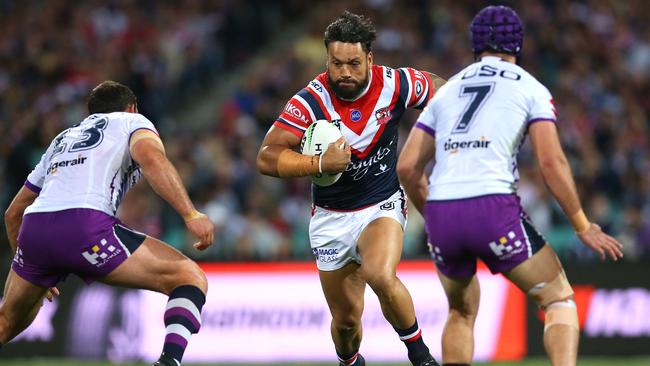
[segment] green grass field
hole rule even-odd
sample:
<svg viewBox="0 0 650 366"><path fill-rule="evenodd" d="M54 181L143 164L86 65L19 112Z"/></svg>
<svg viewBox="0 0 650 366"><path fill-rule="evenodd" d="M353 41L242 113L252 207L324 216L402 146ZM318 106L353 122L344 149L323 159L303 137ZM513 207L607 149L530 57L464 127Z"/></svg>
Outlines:
<svg viewBox="0 0 650 366"><path fill-rule="evenodd" d="M116 365L108 362L97 362L73 360L37 359L17 359L13 360L0 360L0 365L5 366L110 366ZM578 365L583 366L650 366L650 358L615 358L603 357L601 358L585 358L578 360ZM546 366L550 364L546 359L538 358L517 362L489 363L474 364L474 365L495 366L512 366L516 365L525 366ZM184 364L184 366L208 366L212 365L225 366L260 366L263 364L198 364L194 365L188 364ZM295 364L265 364L263 365L286 366L331 366L335 363L323 364ZM370 364L368 365L379 366L408 366L405 364ZM147 364L139 363L118 364L122 366L147 366Z"/></svg>

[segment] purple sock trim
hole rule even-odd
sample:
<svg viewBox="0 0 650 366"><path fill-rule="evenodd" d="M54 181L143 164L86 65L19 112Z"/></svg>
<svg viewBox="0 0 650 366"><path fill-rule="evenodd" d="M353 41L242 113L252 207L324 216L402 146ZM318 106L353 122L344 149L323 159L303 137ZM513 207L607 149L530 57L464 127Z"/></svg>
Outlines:
<svg viewBox="0 0 650 366"><path fill-rule="evenodd" d="M169 325L166 321L171 317L176 316L180 316L186 318L191 322L194 327L193 334L199 331L201 325L192 313L188 310L184 308L180 307L176 307L170 309L166 311L164 315L165 325Z"/></svg>
<svg viewBox="0 0 650 366"><path fill-rule="evenodd" d="M184 349L185 349L188 343L188 340L181 336L177 334L173 333L169 334L167 334L165 338L165 344L170 343L176 344Z"/></svg>

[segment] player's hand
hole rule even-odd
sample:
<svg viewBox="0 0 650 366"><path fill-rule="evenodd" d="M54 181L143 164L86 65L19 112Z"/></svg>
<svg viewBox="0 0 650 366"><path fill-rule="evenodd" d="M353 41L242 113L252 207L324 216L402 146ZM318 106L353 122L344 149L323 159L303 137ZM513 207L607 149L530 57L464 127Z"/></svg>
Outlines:
<svg viewBox="0 0 650 366"><path fill-rule="evenodd" d="M214 236L214 225L206 214L201 213L195 217L191 219L186 221L186 225L189 231L193 233L200 241L193 244L194 248L201 251L206 249L213 244Z"/></svg>
<svg viewBox="0 0 650 366"><path fill-rule="evenodd" d="M586 246L599 254L601 261L605 260L608 255L610 257L615 261L623 257L623 253L621 250L623 245L614 238L608 235L602 231L599 225L591 223L589 228L582 233L577 233L578 237Z"/></svg>
<svg viewBox="0 0 650 366"><path fill-rule="evenodd" d="M60 292L57 287L53 287L49 288L45 295L46 299L50 302L52 302L54 297L55 296L59 296L60 294Z"/></svg>
<svg viewBox="0 0 650 366"><path fill-rule="evenodd" d="M351 161L351 146L345 141L344 137L340 137L337 141L329 144L328 148L321 157L322 161L321 166L323 172L332 173L338 173L344 171Z"/></svg>

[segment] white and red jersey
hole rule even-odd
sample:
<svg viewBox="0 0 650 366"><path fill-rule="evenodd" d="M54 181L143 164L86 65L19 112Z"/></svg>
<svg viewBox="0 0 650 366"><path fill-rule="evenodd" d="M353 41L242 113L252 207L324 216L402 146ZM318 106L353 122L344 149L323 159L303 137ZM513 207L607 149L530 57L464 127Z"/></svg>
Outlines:
<svg viewBox="0 0 650 366"><path fill-rule="evenodd" d="M130 136L139 129L148 129L157 133L153 124L145 117L136 113L114 112L106 114L95 114L91 115L78 124L61 132L52 142L40 161L29 175L25 184L30 189L39 194L34 203L27 208L24 213L57 211L74 208L87 208L99 210L114 216L120 203L126 193L140 178L140 169L137 163L132 159L129 148Z"/></svg>
<svg viewBox="0 0 650 366"><path fill-rule="evenodd" d="M433 136L436 144L435 165L429 180L428 200L445 200L466 198L492 194L511 194L516 192L518 179L517 156L520 147L524 140L530 124L540 121L556 121L556 113L552 97L548 89L522 68L517 65L493 56L487 56L472 64L450 79L435 95L419 117L415 127L420 128Z"/></svg>
<svg viewBox="0 0 650 366"><path fill-rule="evenodd" d="M409 68L393 69L385 66L373 65L371 69L369 87L356 101L346 101L338 98L331 90L325 72L319 75L290 99L273 125L291 132L301 138L307 128L312 122L323 119L337 122L345 139L351 146L352 153L351 162L347 169L336 183L327 187L312 185L313 203L320 207L337 210L355 210L385 200L400 188L396 172L398 132L398 122L407 108L423 108L435 92L428 73Z"/></svg>

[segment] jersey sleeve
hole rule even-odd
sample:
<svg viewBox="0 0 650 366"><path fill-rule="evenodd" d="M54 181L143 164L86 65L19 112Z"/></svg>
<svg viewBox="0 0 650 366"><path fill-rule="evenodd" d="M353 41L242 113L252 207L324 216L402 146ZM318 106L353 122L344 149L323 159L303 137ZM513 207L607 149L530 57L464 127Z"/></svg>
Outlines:
<svg viewBox="0 0 650 366"><path fill-rule="evenodd" d="M136 131L141 129L145 129L150 130L158 135L159 135L157 130L151 121L144 116L140 114L134 113L130 119L129 117L128 129L129 137Z"/></svg>
<svg viewBox="0 0 650 366"><path fill-rule="evenodd" d="M130 146L131 138L136 131L143 129L153 131L156 135L160 135L157 130L151 121L144 116L136 113L131 116L128 120L127 127L128 141L127 146Z"/></svg>
<svg viewBox="0 0 650 366"><path fill-rule="evenodd" d="M26 187L35 193L40 193L43 186L46 174L46 157L48 153L47 151L42 155L40 160L28 176L24 184Z"/></svg>
<svg viewBox="0 0 650 366"><path fill-rule="evenodd" d="M544 120L557 121L557 114L553 98L551 94L546 87L538 83L534 89L529 103L528 124Z"/></svg>
<svg viewBox="0 0 650 366"><path fill-rule="evenodd" d="M427 133L435 139L436 121L436 115L435 111L436 105L436 97L428 103L424 109L420 114L413 128L418 128L422 130Z"/></svg>
<svg viewBox="0 0 650 366"><path fill-rule="evenodd" d="M283 110L274 123L274 126L281 128L288 131L301 138L309 125L314 121L314 119L308 103L305 99L301 97L300 93L295 95L288 101ZM302 92L304 94L304 88Z"/></svg>
<svg viewBox="0 0 650 366"><path fill-rule="evenodd" d="M420 109L424 108L435 92L433 89L432 83L428 73L417 70L409 67L399 68L398 72L400 79L399 83L400 93L400 99L403 101L406 108L413 108Z"/></svg>

